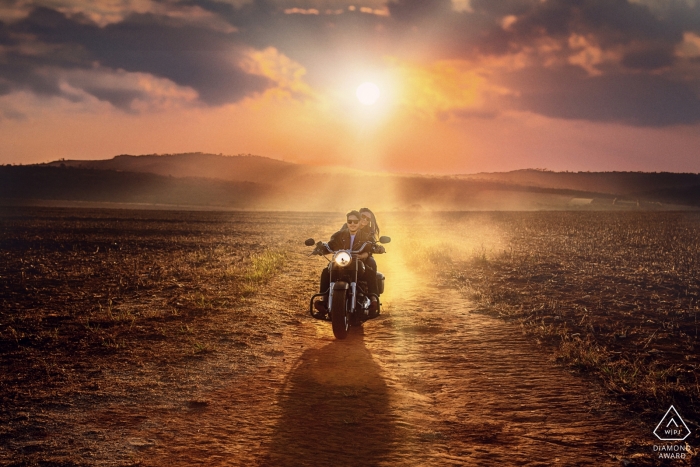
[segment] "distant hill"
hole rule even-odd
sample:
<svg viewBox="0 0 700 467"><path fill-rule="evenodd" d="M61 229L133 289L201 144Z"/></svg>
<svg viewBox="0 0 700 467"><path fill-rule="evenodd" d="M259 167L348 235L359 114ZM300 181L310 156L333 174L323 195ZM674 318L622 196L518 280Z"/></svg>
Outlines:
<svg viewBox="0 0 700 467"><path fill-rule="evenodd" d="M254 208L263 206L277 194L273 186L248 182L230 182L201 178L184 178L168 177L147 173L124 172L66 167L40 166L1 166L0 171L0 198L11 199L32 199L134 203L166 204L210 206L224 206L238 208Z"/></svg>
<svg viewBox="0 0 700 467"><path fill-rule="evenodd" d="M65 160L53 162L46 165L57 167L61 166L100 170L109 170L127 172L142 172L175 177L196 177L248 182L265 183L273 180L277 181L298 174L302 166L259 156L227 156L198 153L167 155L144 155L140 156L120 155L108 160Z"/></svg>
<svg viewBox="0 0 700 467"><path fill-rule="evenodd" d="M65 200L99 202L144 203L220 207L239 209L315 210L346 210L350 207L366 206L379 210L538 210L564 209L605 210L652 209L681 209L685 206L700 207L700 174L624 172L552 172L532 169L498 173L486 173L449 176L399 175L373 173L339 167L318 167L291 163L258 156L229 156L195 153L169 155L118 156L108 160L64 160L30 166L0 166L0 198L12 200Z"/></svg>
<svg viewBox="0 0 700 467"><path fill-rule="evenodd" d="M359 173L359 171L334 167L318 167L291 163L265 157L252 155L242 155L230 156L200 153L186 153L182 154L150 155L121 155L105 160L64 160L52 162L44 165L57 167L61 166L101 170L111 170L129 172L142 172L175 177L198 177L234 181L241 181L278 184L303 175L346 173Z"/></svg>
<svg viewBox="0 0 700 467"><path fill-rule="evenodd" d="M700 174L663 172L659 173L641 172L556 172L544 170L526 169L508 172L494 173L482 173L457 176L463 180L486 180L518 185L544 188L563 189L602 193L625 196L642 196L655 193L661 190L700 187Z"/></svg>

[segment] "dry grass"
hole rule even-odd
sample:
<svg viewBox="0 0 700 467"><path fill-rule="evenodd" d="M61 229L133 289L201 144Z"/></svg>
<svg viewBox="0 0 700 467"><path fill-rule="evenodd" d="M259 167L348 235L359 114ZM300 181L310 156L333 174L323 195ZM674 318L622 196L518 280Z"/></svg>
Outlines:
<svg viewBox="0 0 700 467"><path fill-rule="evenodd" d="M242 290L243 295L249 295L255 293L259 288L263 284L281 270L287 258L287 254L281 250L265 250L265 251L251 255L248 266L242 276L243 281Z"/></svg>
<svg viewBox="0 0 700 467"><path fill-rule="evenodd" d="M632 403L645 408L676 402L691 410L700 408L700 386L698 382L698 298L700 290L700 215L689 213L551 213L504 213L493 217L494 228L507 234L509 241L498 250L476 254L469 260L448 268L451 280L477 303L480 310L521 324L524 330L539 342L553 347L558 358L578 369L597 375L610 390Z"/></svg>
<svg viewBox="0 0 700 467"><path fill-rule="evenodd" d="M49 403L64 395L69 399L77 392L97 390L100 375L109 368L133 369L147 362L158 362L164 368L180 367L190 360L229 349L252 349L265 340L259 330L265 328L265 318L250 311L243 302L283 269L289 242L289 222L309 223L303 215L240 213L200 213L16 208L0 212L0 396L4 399L0 412L7 416L21 406ZM253 354L246 352L236 364L240 366ZM13 434L0 429L0 440Z"/></svg>

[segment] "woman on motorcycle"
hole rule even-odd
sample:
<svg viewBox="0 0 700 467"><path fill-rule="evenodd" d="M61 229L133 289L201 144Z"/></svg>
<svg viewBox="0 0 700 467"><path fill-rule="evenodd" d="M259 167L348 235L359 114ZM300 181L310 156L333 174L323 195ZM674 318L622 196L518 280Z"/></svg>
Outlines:
<svg viewBox="0 0 700 467"><path fill-rule="evenodd" d="M371 238L378 239L379 237L380 230L373 212L368 208L364 207L359 210L361 216L360 223L360 229L367 233ZM377 269L377 264L373 256L371 254L365 261L365 265L369 267L376 275Z"/></svg>
<svg viewBox="0 0 700 467"><path fill-rule="evenodd" d="M360 209L361 219L360 227L365 230L376 238L379 238L380 230L378 225L374 213L368 208L364 207Z"/></svg>

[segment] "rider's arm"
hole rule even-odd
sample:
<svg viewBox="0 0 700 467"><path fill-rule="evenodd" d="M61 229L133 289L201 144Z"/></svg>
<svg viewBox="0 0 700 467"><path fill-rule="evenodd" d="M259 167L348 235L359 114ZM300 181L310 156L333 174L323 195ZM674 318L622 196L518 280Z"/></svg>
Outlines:
<svg viewBox="0 0 700 467"><path fill-rule="evenodd" d="M372 242L373 246L376 242L376 239L374 234L372 231L369 236L369 241ZM373 251L373 247L369 247L368 251L367 256L372 256Z"/></svg>
<svg viewBox="0 0 700 467"><path fill-rule="evenodd" d="M342 247L342 243L338 238L340 234L340 232L336 232L336 233L332 235L330 240L328 241L328 245L331 251L335 251L341 249Z"/></svg>
<svg viewBox="0 0 700 467"><path fill-rule="evenodd" d="M366 241L365 243L363 243L361 248L359 248L359 252L355 253L356 254L358 259L363 260L368 258L371 254L370 252L371 250L370 243L369 245Z"/></svg>

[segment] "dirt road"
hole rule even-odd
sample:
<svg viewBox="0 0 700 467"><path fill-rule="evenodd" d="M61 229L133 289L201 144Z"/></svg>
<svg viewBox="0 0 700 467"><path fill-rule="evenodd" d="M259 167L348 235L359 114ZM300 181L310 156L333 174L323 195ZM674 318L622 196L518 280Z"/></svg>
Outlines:
<svg viewBox="0 0 700 467"><path fill-rule="evenodd" d="M594 383L583 380L550 361L510 325L470 312L470 305L454 292L409 272L398 259L378 261L388 277L382 317L353 330L347 341L335 341L328 323L316 321L302 314L321 263L298 255L286 273L273 281L269 294L258 295L247 305L259 310L260 319L270 319L272 331L264 351L254 356L256 364L236 377L223 381L217 376L226 365L227 355L216 355L194 363L187 372L193 391L114 406L97 415L87 414L84 421L101 440L102 446L113 445L112 458L147 465L522 465L621 465L647 449L635 444L647 434L610 401L604 397Z"/></svg>

